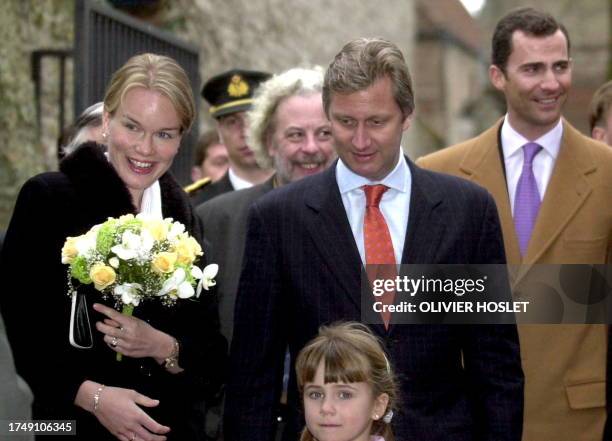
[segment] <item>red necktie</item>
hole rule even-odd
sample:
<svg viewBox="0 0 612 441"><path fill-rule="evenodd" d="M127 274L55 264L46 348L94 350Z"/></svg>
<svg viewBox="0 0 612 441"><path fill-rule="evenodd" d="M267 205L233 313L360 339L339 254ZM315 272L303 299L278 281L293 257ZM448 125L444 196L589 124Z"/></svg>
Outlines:
<svg viewBox="0 0 612 441"><path fill-rule="evenodd" d="M366 264L368 267L368 277L371 283L376 279L394 279L397 274L395 255L391 238L387 224L379 206L382 196L388 189L388 186L380 185L367 185L362 187L366 196L366 205L364 225L364 244L366 259ZM393 304L395 295L395 291L390 292L388 291L380 297L380 301L385 305ZM392 314L384 309L381 313L386 329L388 328Z"/></svg>

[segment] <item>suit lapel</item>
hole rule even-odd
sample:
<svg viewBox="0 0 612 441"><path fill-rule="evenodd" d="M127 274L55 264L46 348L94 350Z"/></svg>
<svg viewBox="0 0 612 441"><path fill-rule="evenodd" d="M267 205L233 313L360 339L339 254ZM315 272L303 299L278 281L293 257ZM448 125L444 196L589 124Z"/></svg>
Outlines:
<svg viewBox="0 0 612 441"><path fill-rule="evenodd" d="M335 162L330 168L317 177L313 185L306 190L305 203L307 207L306 215L310 217L303 222L307 227L316 247L338 283L359 310L361 309L361 279L363 267L359 253L348 220L335 177Z"/></svg>
<svg viewBox="0 0 612 441"><path fill-rule="evenodd" d="M498 139L498 133L501 123L501 119L498 123L478 137L470 150L464 157L459 167L461 172L468 179L487 189L492 195L496 203L503 232L506 256L509 263L516 264L521 262L521 256L513 220L504 172L499 152Z"/></svg>
<svg viewBox="0 0 612 441"><path fill-rule="evenodd" d="M435 261L435 253L444 234L444 224L438 215L436 215L435 208L441 203L442 199L435 184L429 176L407 159L411 171L412 179L408 221L401 264L420 263L431 263Z"/></svg>
<svg viewBox="0 0 612 441"><path fill-rule="evenodd" d="M562 144L540 209L525 258L525 263L535 263L546 252L578 210L591 192L592 188L584 176L597 168L594 160L587 149L580 149L580 136L573 127L564 122L564 131Z"/></svg>

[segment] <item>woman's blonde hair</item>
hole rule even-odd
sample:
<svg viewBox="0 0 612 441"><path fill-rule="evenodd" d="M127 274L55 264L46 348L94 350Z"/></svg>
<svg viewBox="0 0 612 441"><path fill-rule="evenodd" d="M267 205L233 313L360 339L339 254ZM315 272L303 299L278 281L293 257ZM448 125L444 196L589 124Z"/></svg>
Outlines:
<svg viewBox="0 0 612 441"><path fill-rule="evenodd" d="M104 97L104 110L112 116L123 100L126 93L133 88L140 87L156 91L164 95L172 102L181 122L181 134L189 130L195 118L195 104L192 89L186 73L176 61L169 57L148 53L132 56L120 69L118 69L113 75Z"/></svg>
<svg viewBox="0 0 612 441"><path fill-rule="evenodd" d="M353 322L347 322L320 327L318 336L305 346L299 353L295 366L299 391L303 394L305 384L313 381L320 363L324 362L324 383L342 382L347 383L364 382L369 384L372 388L374 399L384 393L388 395L389 399L384 415L396 409L398 398L397 386L391 366L379 341L369 330L365 325ZM371 435L378 435L384 437L385 441L393 441L394 437L390 425L382 419L373 421ZM306 426L301 435L300 441L316 441Z"/></svg>

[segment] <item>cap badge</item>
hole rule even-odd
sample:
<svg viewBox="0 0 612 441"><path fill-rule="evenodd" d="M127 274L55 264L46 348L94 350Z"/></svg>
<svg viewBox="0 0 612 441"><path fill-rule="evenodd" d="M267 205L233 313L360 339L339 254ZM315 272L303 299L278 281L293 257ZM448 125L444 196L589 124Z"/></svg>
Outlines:
<svg viewBox="0 0 612 441"><path fill-rule="evenodd" d="M239 75L233 75L228 86L227 90L229 95L233 97L239 97L247 95L249 92L249 86L247 82Z"/></svg>

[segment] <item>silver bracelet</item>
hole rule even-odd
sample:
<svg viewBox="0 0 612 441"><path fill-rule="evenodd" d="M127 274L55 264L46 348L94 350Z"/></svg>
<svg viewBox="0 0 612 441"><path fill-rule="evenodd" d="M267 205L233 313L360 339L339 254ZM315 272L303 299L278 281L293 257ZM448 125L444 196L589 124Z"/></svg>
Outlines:
<svg viewBox="0 0 612 441"><path fill-rule="evenodd" d="M171 369L177 367L178 363L178 355L179 357L180 346L176 338L173 338L173 349L171 353L168 357L164 359L163 365L165 369Z"/></svg>
<svg viewBox="0 0 612 441"><path fill-rule="evenodd" d="M105 387L105 385L101 385L101 386L97 388L96 392L94 393L93 398L94 403L93 410L94 413L98 410L100 402L100 395L102 391Z"/></svg>

